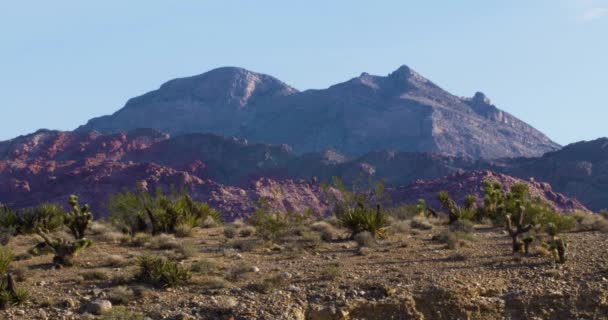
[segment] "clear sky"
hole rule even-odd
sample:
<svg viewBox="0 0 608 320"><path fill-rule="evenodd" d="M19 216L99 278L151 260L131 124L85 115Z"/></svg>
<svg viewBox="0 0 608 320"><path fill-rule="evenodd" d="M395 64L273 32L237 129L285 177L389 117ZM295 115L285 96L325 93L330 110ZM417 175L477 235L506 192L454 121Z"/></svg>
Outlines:
<svg viewBox="0 0 608 320"><path fill-rule="evenodd" d="M220 66L237 66L272 75L299 89L320 88L357 76L363 71L384 76L404 63L454 94L470 97L476 90L486 93L496 105L536 127L561 144L608 135L608 0L520 0L498 1L478 0L360 1L354 0L260 1L187 1L122 0L86 1L16 1L0 0L0 141L43 128L71 130L93 117L111 113L122 107L128 98L156 89L164 82L173 78L198 74Z"/></svg>

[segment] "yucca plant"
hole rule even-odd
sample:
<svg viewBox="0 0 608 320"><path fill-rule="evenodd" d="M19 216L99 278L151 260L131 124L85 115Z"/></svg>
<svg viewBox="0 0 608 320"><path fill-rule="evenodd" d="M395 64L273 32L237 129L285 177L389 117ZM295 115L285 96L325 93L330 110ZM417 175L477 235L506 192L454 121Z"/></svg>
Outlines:
<svg viewBox="0 0 608 320"><path fill-rule="evenodd" d="M169 194L164 194L161 189L157 189L154 195L144 191L137 193L130 192L126 190L122 193L111 195L106 205L111 214L110 219L116 225L122 228L124 232L131 234L139 232L150 232L155 235L161 233L175 233L177 227L183 228L187 227L192 228L197 227L202 225L204 221L210 218L217 223L221 223L221 216L220 212L209 207L206 203L194 201L184 189L181 194L173 191Z"/></svg>
<svg viewBox="0 0 608 320"><path fill-rule="evenodd" d="M191 273L186 269L180 266L175 262L168 260L168 259L155 256L143 256L138 259L139 270L136 276L137 280L157 286L162 287L172 287L186 283L191 277Z"/></svg>
<svg viewBox="0 0 608 320"><path fill-rule="evenodd" d="M340 206L336 207L336 216L342 225L350 230L353 237L357 234L366 231L370 233L374 236L383 236L386 226L388 225L386 213L381 209L380 204L376 206L375 210L365 206L359 202L355 207L351 208Z"/></svg>
<svg viewBox="0 0 608 320"><path fill-rule="evenodd" d="M9 266L12 261L14 256L10 250L3 246L0 246L0 275L6 274Z"/></svg>

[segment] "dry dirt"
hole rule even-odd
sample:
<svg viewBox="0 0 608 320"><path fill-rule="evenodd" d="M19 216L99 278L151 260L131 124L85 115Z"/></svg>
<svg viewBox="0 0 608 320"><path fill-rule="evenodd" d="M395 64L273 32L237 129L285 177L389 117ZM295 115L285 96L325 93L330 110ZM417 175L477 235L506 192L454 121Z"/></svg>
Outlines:
<svg viewBox="0 0 608 320"><path fill-rule="evenodd" d="M150 319L608 319L608 234L597 232L578 232L564 234L568 242L568 263L555 267L549 257L536 250L529 256L515 256L511 253L510 238L499 229L476 225L473 241L467 241L465 246L450 250L445 243L432 239L446 231L446 226L436 224L432 230L407 229L396 232L377 244L360 252L355 241L341 240L319 243L316 248L295 248L291 242L278 245L259 243L254 248L230 249L237 242L249 244L257 241L255 236L226 239L222 227L195 230L192 236L175 240L195 243L190 258L181 259L177 249L159 250L152 243L136 247L121 243L117 234L107 230L93 236L95 245L78 256L79 266L55 270L50 264L51 256L41 256L13 262L12 269L19 279L18 287L30 289L31 297L28 303L0 312L0 319L91 319L95 317L81 311L91 300L111 297L113 288L122 285L136 291L123 308L141 313ZM217 270L195 272L189 284L174 288L160 289L133 282L137 257L146 254L154 254L178 259L183 266L189 267L199 261L217 265ZM9 246L15 254L23 253L37 241L35 236L20 236L11 240ZM174 242L169 237L155 242Z"/></svg>

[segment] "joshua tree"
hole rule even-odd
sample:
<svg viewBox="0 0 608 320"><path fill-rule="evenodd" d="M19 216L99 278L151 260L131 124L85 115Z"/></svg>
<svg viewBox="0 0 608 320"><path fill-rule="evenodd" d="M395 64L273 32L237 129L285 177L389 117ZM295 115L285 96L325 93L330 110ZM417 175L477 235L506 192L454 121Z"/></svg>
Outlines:
<svg viewBox="0 0 608 320"><path fill-rule="evenodd" d="M77 196L71 195L68 202L71 207L71 212L66 214L65 222L75 239L74 241L70 241L63 238L57 238L53 239L49 236L48 231L38 227L36 233L44 240L29 251L34 254L40 254L41 249L48 248L54 253L53 263L56 267L67 266L72 266L74 263L74 259L78 252L92 245L93 242L84 236L93 218L93 214L89 210L88 205L84 205L81 209L79 205Z"/></svg>
<svg viewBox="0 0 608 320"><path fill-rule="evenodd" d="M89 228L90 224L93 219L93 214L89 210L88 204L86 204L82 207L79 207L78 197L71 194L68 202L72 210L66 214L66 223L75 239L84 239L86 230Z"/></svg>
<svg viewBox="0 0 608 320"><path fill-rule="evenodd" d="M534 226L530 223L526 223L525 216L525 207L520 206L517 213L514 216L510 214L506 214L506 230L512 238L513 253L520 252L525 244L525 250L528 251L528 246L532 241L528 240L520 241L519 236L531 230Z"/></svg>
<svg viewBox="0 0 608 320"><path fill-rule="evenodd" d="M446 191L443 191L438 193L437 197L444 210L448 212L449 222L451 224L459 220L467 220L471 218L474 213L474 206L475 200L474 196L468 195L465 199L465 207L463 208L457 205L455 201L451 199Z"/></svg>
<svg viewBox="0 0 608 320"><path fill-rule="evenodd" d="M553 255L555 263L564 264L566 261L565 253L567 245L565 241L560 237L558 237L558 227L553 223L548 223L546 229L547 234L551 237L548 243L549 248Z"/></svg>
<svg viewBox="0 0 608 320"><path fill-rule="evenodd" d="M84 238L73 241L69 241L65 239L61 238L52 239L44 232L38 229L38 234L43 238L44 242L54 253L53 262L56 267L67 266L72 266L74 263L74 259L78 252L92 245L92 241Z"/></svg>

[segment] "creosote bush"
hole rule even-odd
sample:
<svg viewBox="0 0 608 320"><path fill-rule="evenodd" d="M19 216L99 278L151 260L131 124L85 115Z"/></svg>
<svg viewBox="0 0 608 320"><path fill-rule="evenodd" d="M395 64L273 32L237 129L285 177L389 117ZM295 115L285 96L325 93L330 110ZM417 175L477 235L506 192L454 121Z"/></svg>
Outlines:
<svg viewBox="0 0 608 320"><path fill-rule="evenodd" d="M191 279L191 273L186 269L177 264L177 263L161 257L155 256L143 256L138 259L138 265L139 269L135 280L161 287L172 287L185 284Z"/></svg>

